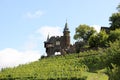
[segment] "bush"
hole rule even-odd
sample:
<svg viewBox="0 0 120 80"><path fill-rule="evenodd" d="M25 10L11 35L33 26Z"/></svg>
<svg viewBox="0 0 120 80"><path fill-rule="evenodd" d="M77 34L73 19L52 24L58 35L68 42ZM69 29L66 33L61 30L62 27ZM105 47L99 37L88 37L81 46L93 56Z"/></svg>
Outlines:
<svg viewBox="0 0 120 80"><path fill-rule="evenodd" d="M79 53L80 52L80 48L82 48L85 44L85 42L83 41L78 41L80 42L76 42L75 45L75 49L76 53Z"/></svg>
<svg viewBox="0 0 120 80"><path fill-rule="evenodd" d="M105 31L102 30L100 33L93 35L90 37L88 42L90 47L107 47L108 46L108 42L107 39L108 41L108 36Z"/></svg>
<svg viewBox="0 0 120 80"><path fill-rule="evenodd" d="M112 42L117 41L115 40L120 40L120 29L115 29L117 30L111 31L110 32L108 40Z"/></svg>
<svg viewBox="0 0 120 80"><path fill-rule="evenodd" d="M113 68L114 69L110 69L108 66L107 71L107 75L109 76L109 80L119 80L120 78L120 66L114 65L116 64L111 64Z"/></svg>
<svg viewBox="0 0 120 80"><path fill-rule="evenodd" d="M41 58L42 59L43 59L47 56L42 55Z"/></svg>
<svg viewBox="0 0 120 80"><path fill-rule="evenodd" d="M110 49L109 47L106 51L107 55L106 59L107 61L106 60L107 65L112 65L109 63L111 63L115 64L120 65L120 41L116 40L114 43L110 43Z"/></svg>

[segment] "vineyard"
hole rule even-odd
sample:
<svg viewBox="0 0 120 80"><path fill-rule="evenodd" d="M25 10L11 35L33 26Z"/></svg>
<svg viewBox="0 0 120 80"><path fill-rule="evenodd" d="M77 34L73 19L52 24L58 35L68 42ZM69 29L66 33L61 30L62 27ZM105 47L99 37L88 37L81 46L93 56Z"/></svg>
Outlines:
<svg viewBox="0 0 120 80"><path fill-rule="evenodd" d="M19 65L18 67L10 68L6 68L1 70L0 75L0 80L36 80L40 79L49 80L107 80L112 77L111 76L119 79L119 74L117 73L120 73L120 67L119 69L120 61L119 63L120 57L120 41L116 41L115 43L111 43L109 48L101 49L101 48L97 50L98 51L92 50L88 51L79 53L69 54L62 56L54 56L46 58L41 59L35 62L33 62L23 65ZM112 80L111 78L110 80ZM115 80L117 80L116 78ZM114 75L115 74L117 75Z"/></svg>

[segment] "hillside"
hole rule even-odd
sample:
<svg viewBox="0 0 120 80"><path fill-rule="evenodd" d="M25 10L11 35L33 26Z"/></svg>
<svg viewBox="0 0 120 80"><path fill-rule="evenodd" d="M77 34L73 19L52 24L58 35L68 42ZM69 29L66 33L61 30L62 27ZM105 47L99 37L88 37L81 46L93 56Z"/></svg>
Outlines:
<svg viewBox="0 0 120 80"><path fill-rule="evenodd" d="M108 80L107 79L107 76L103 74L94 73L90 72L88 72L89 70L87 66L80 62L85 58L83 57L78 58L78 54L71 54L73 55L60 56L52 57L45 59L43 59L39 61L33 62L29 64L23 65L21 65L15 68L11 69L7 68L9 69L2 70L2 73L0 75L1 79L6 77L7 78L9 77L19 79L29 78L34 79L32 78L43 79L49 79L53 78L51 79L64 78L77 78L77 79L81 78L85 77L84 78L88 77L92 78L90 76L92 75L96 77L92 77L94 78L105 77L106 79L104 80ZM99 80L101 80L100 78Z"/></svg>
<svg viewBox="0 0 120 80"><path fill-rule="evenodd" d="M118 75L115 76L119 76L118 72L115 73L115 69L113 74L112 70L117 67L113 65L111 65L111 63L119 65L119 62L116 60L120 60L119 58L120 46L120 41L118 41L116 42L111 44L112 46L106 49L100 49L96 51L90 50L91 51L82 52L78 54L69 54L62 56L55 56L41 59L38 61L23 65L19 65L18 67L2 69L2 70L0 73L0 80L25 80L27 79L32 80L39 79L56 80L67 80L65 79L74 80L109 80L107 79L111 77L111 74L113 78L114 76L114 74L118 74ZM110 69L112 68L108 68L112 66L114 68ZM119 68L119 67L117 68L118 70ZM115 58L118 57L117 59Z"/></svg>

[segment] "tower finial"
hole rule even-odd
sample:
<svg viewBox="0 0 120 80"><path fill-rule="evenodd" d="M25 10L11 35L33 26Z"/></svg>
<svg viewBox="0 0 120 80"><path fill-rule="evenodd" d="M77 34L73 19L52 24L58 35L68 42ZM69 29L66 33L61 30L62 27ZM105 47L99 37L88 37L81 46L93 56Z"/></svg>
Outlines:
<svg viewBox="0 0 120 80"><path fill-rule="evenodd" d="M49 40L49 35L48 33L47 40L48 42Z"/></svg>
<svg viewBox="0 0 120 80"><path fill-rule="evenodd" d="M66 21L64 31L68 31L69 30L67 22L67 18Z"/></svg>

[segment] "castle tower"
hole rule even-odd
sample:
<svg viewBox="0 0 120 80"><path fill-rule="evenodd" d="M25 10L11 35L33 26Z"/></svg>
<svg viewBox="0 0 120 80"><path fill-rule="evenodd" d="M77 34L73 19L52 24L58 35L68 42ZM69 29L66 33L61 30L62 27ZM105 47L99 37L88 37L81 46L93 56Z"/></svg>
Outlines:
<svg viewBox="0 0 120 80"><path fill-rule="evenodd" d="M67 23L67 22L66 20L65 26L63 32L63 36L55 36L57 37L53 36L50 37L50 39L48 34L47 40L44 42L44 46L46 49L47 56L50 56L55 55L55 52L61 52L61 54L65 54L63 53L68 50L69 48L70 50L70 33Z"/></svg>
<svg viewBox="0 0 120 80"><path fill-rule="evenodd" d="M65 50L66 48L67 50L70 46L70 32L68 26L67 21L66 21L63 33L64 42L63 42Z"/></svg>

